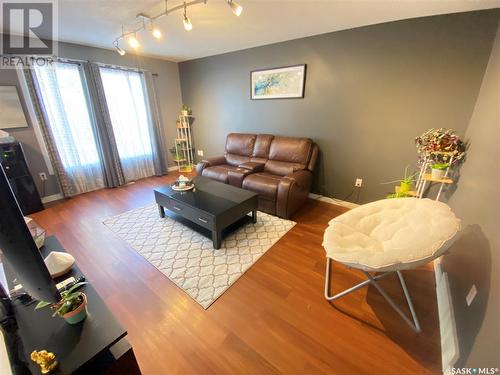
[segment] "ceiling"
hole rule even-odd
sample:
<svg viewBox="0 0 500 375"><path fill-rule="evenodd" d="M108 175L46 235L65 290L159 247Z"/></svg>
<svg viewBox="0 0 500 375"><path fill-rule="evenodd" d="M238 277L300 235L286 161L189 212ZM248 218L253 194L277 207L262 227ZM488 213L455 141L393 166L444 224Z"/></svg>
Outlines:
<svg viewBox="0 0 500 375"><path fill-rule="evenodd" d="M148 32L143 31L136 36L142 45L137 53L177 61L181 61L318 34L396 20L439 14L459 12L500 7L500 0L352 0L348 1L330 0L235 0L244 7L241 17L234 16L224 0L208 0L207 4L199 4L188 8L188 14L194 26L192 31L186 33L182 24L182 11L178 11L158 19L157 24L165 36L158 42ZM137 13L156 14L163 11L164 4L163 0L59 0L59 40L69 42L113 49L112 42L121 32L121 25L133 27ZM169 7L182 4L182 0L169 0ZM129 47L124 45L125 50L130 51Z"/></svg>

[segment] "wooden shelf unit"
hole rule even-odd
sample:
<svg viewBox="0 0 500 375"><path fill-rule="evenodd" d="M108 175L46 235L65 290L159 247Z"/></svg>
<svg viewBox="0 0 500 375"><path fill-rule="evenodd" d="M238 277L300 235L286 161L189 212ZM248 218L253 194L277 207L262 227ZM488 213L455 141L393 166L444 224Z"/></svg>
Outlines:
<svg viewBox="0 0 500 375"><path fill-rule="evenodd" d="M447 178L449 177L439 179L433 178L431 174L430 173L426 173L423 175L423 179L430 182L434 182L448 184L453 184L454 181L450 178Z"/></svg>
<svg viewBox="0 0 500 375"><path fill-rule="evenodd" d="M178 118L176 129L177 134L175 140L176 158L174 159L180 172L191 172L194 168L194 157L191 127L193 123L195 118L191 115L185 115L180 114Z"/></svg>

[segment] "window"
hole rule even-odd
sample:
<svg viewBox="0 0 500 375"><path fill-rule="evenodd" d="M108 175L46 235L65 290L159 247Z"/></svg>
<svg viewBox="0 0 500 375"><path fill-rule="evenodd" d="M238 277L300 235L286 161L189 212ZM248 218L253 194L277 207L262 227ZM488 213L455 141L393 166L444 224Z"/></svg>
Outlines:
<svg viewBox="0 0 500 375"><path fill-rule="evenodd" d="M150 176L154 174L154 169L152 149L151 124L143 74L135 71L104 67L100 67L100 73L105 93L106 101L111 120L114 136L126 182Z"/></svg>
<svg viewBox="0 0 500 375"><path fill-rule="evenodd" d="M77 193L82 193L104 187L102 169L96 143L83 77L81 65L75 63L55 62L50 66L38 67L34 69L39 88L40 97L48 122L48 129L57 149L57 154L61 161L64 171L73 182Z"/></svg>

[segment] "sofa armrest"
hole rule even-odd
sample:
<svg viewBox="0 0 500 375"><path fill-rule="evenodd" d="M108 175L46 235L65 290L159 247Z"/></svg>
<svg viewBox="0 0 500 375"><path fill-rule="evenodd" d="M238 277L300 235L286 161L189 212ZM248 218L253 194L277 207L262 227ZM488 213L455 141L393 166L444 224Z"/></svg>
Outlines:
<svg viewBox="0 0 500 375"><path fill-rule="evenodd" d="M282 178L278 186L277 201L277 215L281 217L288 218L307 200L312 183L313 175L311 171L307 170L301 170L292 173Z"/></svg>
<svg viewBox="0 0 500 375"><path fill-rule="evenodd" d="M239 168L243 168L252 172L262 172L264 169L265 164L261 163L253 162L247 162L242 164L241 164L237 167Z"/></svg>
<svg viewBox="0 0 500 375"><path fill-rule="evenodd" d="M310 171L306 170L300 170L289 174L285 176L282 180L280 184L288 184L292 185L294 184L298 187L302 189L307 189L309 192L312 182L312 175L313 175Z"/></svg>
<svg viewBox="0 0 500 375"><path fill-rule="evenodd" d="M196 171L197 175L201 175L203 170L204 169L211 166L214 166L226 163L226 161L225 156L217 156L219 157L215 157L204 159L196 165Z"/></svg>
<svg viewBox="0 0 500 375"><path fill-rule="evenodd" d="M254 172L251 171L251 170L243 168L238 167L236 170L229 170L228 173L228 183L233 186L241 188L244 178Z"/></svg>

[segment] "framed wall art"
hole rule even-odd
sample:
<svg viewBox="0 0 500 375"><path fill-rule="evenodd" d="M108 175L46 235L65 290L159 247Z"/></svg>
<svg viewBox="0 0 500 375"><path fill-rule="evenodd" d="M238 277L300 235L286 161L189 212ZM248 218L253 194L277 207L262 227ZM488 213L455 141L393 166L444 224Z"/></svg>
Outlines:
<svg viewBox="0 0 500 375"><path fill-rule="evenodd" d="M16 86L0 86L0 129L19 128L28 126L21 103L17 88Z"/></svg>
<svg viewBox="0 0 500 375"><path fill-rule="evenodd" d="M251 99L255 100L270 99L299 98L304 98L305 88L306 64L292 66L275 68L272 69L252 71L250 79L251 91Z"/></svg>

